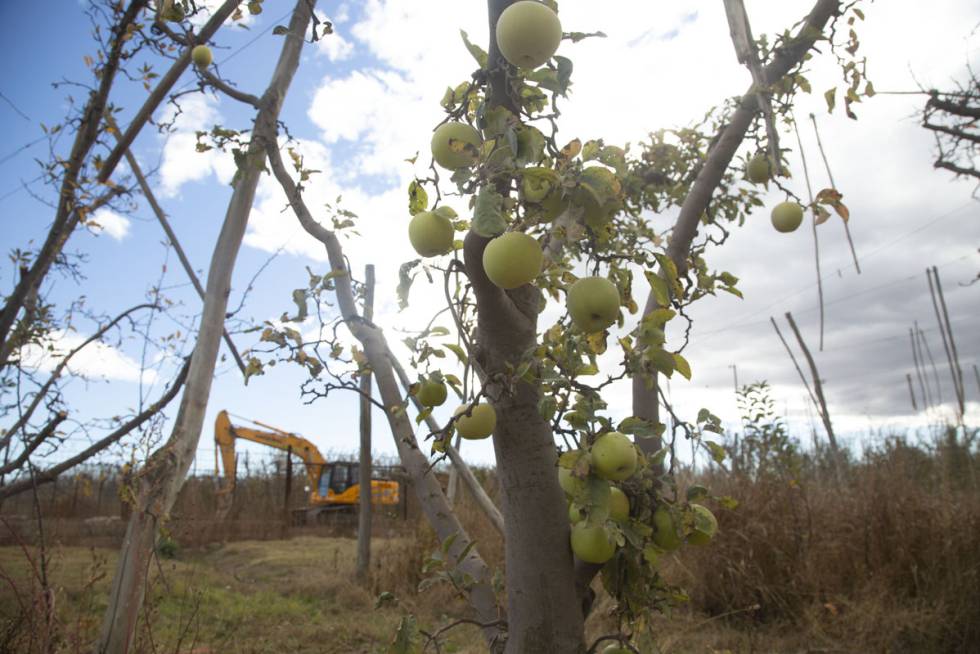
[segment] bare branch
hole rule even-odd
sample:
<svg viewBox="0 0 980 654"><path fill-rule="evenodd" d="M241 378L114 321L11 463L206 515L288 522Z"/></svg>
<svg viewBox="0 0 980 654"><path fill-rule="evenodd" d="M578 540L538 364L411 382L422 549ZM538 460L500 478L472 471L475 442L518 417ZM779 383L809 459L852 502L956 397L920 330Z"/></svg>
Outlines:
<svg viewBox="0 0 980 654"><path fill-rule="evenodd" d="M190 359L188 358L166 393L154 403L109 434L93 444L78 454L62 462L47 469L35 472L34 477L35 484L42 484L54 481L59 475L90 458L115 443L164 409L177 395L185 380L189 369ZM30 489L32 485L30 480L21 480L11 484L0 487L0 501Z"/></svg>

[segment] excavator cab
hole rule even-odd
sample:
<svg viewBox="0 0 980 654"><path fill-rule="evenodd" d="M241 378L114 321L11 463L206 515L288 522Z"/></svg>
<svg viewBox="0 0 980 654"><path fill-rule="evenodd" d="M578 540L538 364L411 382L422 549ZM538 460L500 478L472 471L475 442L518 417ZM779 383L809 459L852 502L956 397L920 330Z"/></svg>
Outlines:
<svg viewBox="0 0 980 654"><path fill-rule="evenodd" d="M320 475L317 495L321 498L327 498L333 495L341 495L353 486L358 485L359 481L359 467L343 462L338 462L325 465Z"/></svg>

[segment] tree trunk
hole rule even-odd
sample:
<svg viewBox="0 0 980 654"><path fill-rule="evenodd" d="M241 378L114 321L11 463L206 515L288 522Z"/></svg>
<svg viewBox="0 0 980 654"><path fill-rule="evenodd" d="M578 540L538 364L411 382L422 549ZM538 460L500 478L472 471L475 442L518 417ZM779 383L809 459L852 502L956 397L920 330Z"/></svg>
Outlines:
<svg viewBox="0 0 980 654"><path fill-rule="evenodd" d="M569 542L569 527L565 497L557 480L557 452L551 426L539 413L540 387L520 381L506 391L492 379L517 367L524 353L535 345L539 291L530 284L506 293L487 279L481 259L489 239L469 231L464 242L465 267L477 301L476 351L472 355L483 372L484 388L498 415L493 439L505 521L505 547L508 624L507 654L550 652L561 654L584 652L584 620L576 589L574 561ZM488 0L489 47L487 69L489 107L503 106L517 113L507 90L507 75L512 69L500 53L494 28L500 15L514 0Z"/></svg>
<svg viewBox="0 0 980 654"><path fill-rule="evenodd" d="M139 477L136 505L127 529L96 651L102 654L124 654L131 647L143 598L148 568L159 521L165 519L171 509L196 452L223 330L224 319L235 260L244 234L259 179L264 169L266 144L276 140L278 115L296 69L314 4L313 0L299 0L294 10L279 60L257 116L248 153L241 168L212 259L207 280L207 292L200 329L179 411L170 439L162 448L153 453Z"/></svg>

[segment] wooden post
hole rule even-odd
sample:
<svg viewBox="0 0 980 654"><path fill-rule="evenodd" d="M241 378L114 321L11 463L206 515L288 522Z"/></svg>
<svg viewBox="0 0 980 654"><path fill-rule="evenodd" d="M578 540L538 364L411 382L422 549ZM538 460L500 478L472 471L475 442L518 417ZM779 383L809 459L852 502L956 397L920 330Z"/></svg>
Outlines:
<svg viewBox="0 0 980 654"><path fill-rule="evenodd" d="M372 445L371 418L372 404L371 400L372 388L372 380L370 372L363 372L360 381L360 436L359 481L360 486L357 560L356 575L359 580L366 581L370 571L370 554L373 492L372 481ZM374 266L370 264L365 266L364 303L363 317L368 322L373 321L373 311L375 276Z"/></svg>
<svg viewBox="0 0 980 654"><path fill-rule="evenodd" d="M292 480L292 445L287 446L287 453L285 467L284 513L283 516L283 538L287 535L290 522L290 504Z"/></svg>
<svg viewBox="0 0 980 654"><path fill-rule="evenodd" d="M933 357L924 333L918 326L916 320L913 325L917 333L920 346L920 356L921 358L923 351L928 358L931 367L936 388L937 404L943 404L943 398L938 370ZM925 359L923 357L923 367L925 363Z"/></svg>
<svg viewBox="0 0 980 654"><path fill-rule="evenodd" d="M910 395L913 411L918 411L916 400L913 388L911 374L906 373L906 378L908 383L908 387Z"/></svg>
<svg viewBox="0 0 980 654"><path fill-rule="evenodd" d="M816 365L790 312L786 312L785 316L807 361L813 382L813 391L811 392L803 374L786 342L783 338L774 320L771 319L776 331L790 355L811 397L816 405L827 434L830 445L835 476L838 483L842 482L843 463L823 392L822 385Z"/></svg>
<svg viewBox="0 0 980 654"><path fill-rule="evenodd" d="M959 411L958 416L961 422L965 412L965 402L962 373L959 362L958 355L949 320L948 313L937 269L934 265L931 270L927 269L927 277L933 304L948 359ZM937 305L937 295L939 300L939 305ZM935 281L935 288L932 286Z"/></svg>
<svg viewBox="0 0 980 654"><path fill-rule="evenodd" d="M930 398L923 380L923 375L918 355L918 350L914 333L912 328L909 328L909 333L912 350L915 369L920 388L921 395L923 402L923 406L927 411L930 406Z"/></svg>

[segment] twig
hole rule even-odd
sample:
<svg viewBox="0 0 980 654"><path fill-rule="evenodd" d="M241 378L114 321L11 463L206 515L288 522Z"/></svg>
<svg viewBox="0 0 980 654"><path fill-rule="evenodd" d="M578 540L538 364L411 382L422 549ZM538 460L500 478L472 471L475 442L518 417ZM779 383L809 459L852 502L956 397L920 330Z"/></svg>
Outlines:
<svg viewBox="0 0 980 654"><path fill-rule="evenodd" d="M825 166L831 186L835 189L837 188L832 176L828 161L821 140L815 115L811 112L810 117L813 124L819 150ZM846 236L852 255L857 273L861 274L861 270L856 252L849 228L849 220L844 220L843 222Z"/></svg>
<svg viewBox="0 0 980 654"><path fill-rule="evenodd" d="M824 338L825 310L820 265L819 244L817 226L817 219L807 161L798 129L798 125L793 115L792 122L797 141L804 172L804 176L806 184L810 209L813 218L812 229L814 240L815 263L817 280L820 317L820 332L819 350L823 352Z"/></svg>

